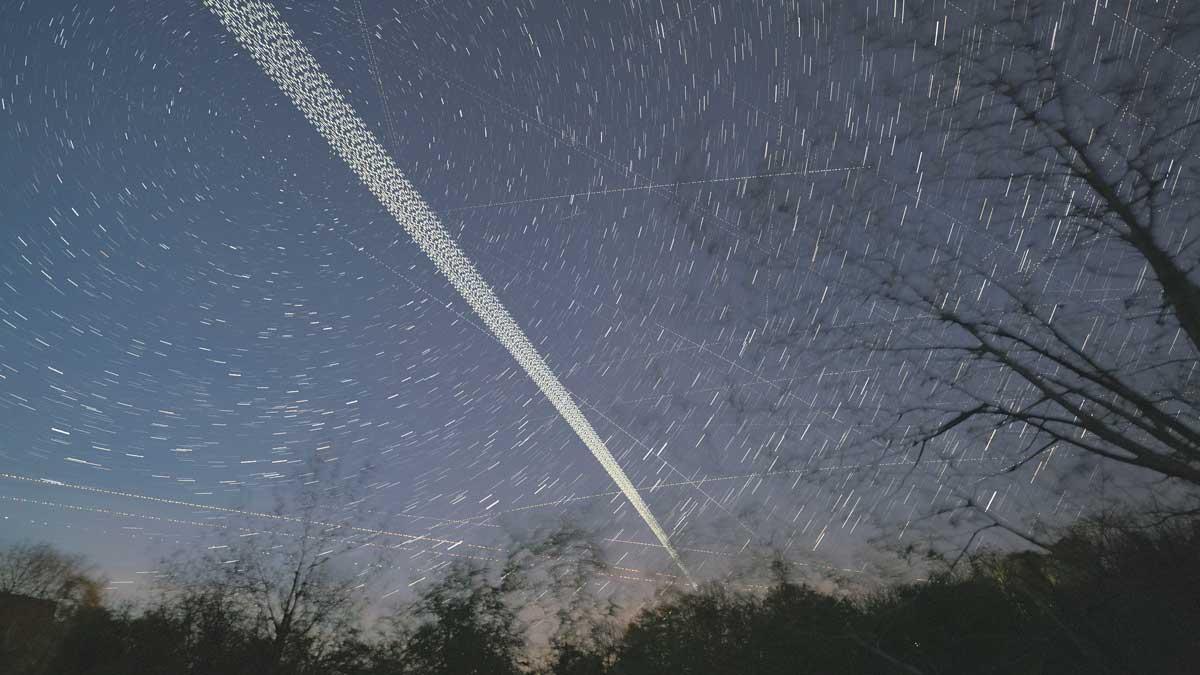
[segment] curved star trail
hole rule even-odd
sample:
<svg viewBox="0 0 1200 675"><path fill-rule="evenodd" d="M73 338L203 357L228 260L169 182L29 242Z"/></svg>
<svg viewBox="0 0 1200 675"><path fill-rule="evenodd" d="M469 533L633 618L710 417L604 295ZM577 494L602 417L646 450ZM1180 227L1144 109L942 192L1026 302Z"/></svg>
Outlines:
<svg viewBox="0 0 1200 675"><path fill-rule="evenodd" d="M0 541L31 538L89 556L114 579L174 554L204 551L216 525L287 530L299 524L260 518L295 493L319 488L356 507L349 520L366 529L425 537L388 556L371 593L436 579L449 554L500 559L567 521L611 563L645 571L661 585L686 581L643 518L650 511L695 580L764 582L766 551L778 551L808 583L856 591L888 576L922 574L893 555L907 546L956 549L992 516L1030 529L1065 527L1114 491L1157 496L1153 483L1088 460L1068 444L1030 446L1029 430L961 425L922 445L910 433L958 406L960 384L1022 401L1029 388L998 370L967 367L925 300L938 300L1017 334L1027 325L1011 313L1011 289L1097 359L1119 364L1194 359L1171 323L1157 322L1158 286L1118 242L1086 237L1093 200L1086 185L1047 179L1041 167L982 154L959 133L980 108L976 83L939 55L967 44L997 63L1012 63L993 1L681 0L677 2L533 3L515 0L434 2L226 0L98 3L47 0L0 5L0 148L0 303ZM1017 32L1037 37L1063 76L1064 97L1120 148L1179 126L1188 133L1156 144L1147 175L1165 184L1162 243L1177 251L1195 232L1193 106L1166 105L1197 72L1197 42L1168 40L1153 10L1165 3L1134 0L1130 10L1068 2ZM1133 375L1151 390L1192 392L1200 365ZM987 146L1020 148L1024 134L988 98L979 114L999 114ZM1162 91L1143 105L1124 106L1119 85L1149 77ZM598 591L618 601L647 589L615 582ZM1124 151L1096 157L1107 172L1125 166ZM992 527L976 544L1004 546L1007 535ZM982 520L947 517L974 503ZM126 577L121 591L142 592L141 577ZM1192 2L1172 0L1162 12L1191 11ZM317 461L337 478L307 476ZM921 298L898 297L893 280Z"/></svg>
<svg viewBox="0 0 1200 675"><path fill-rule="evenodd" d="M406 231L527 373L601 464L685 576L690 576L676 549L640 494L555 374L554 374L490 287L418 193L306 49L271 5L253 0L205 0L209 8L262 69L290 99L385 208Z"/></svg>

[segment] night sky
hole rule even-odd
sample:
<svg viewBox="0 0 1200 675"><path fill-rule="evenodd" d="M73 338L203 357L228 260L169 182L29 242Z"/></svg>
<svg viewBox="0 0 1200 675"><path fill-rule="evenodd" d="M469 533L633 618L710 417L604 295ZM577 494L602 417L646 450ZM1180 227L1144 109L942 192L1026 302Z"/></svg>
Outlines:
<svg viewBox="0 0 1200 675"><path fill-rule="evenodd" d="M453 557L500 558L508 541L567 518L593 532L622 571L615 583L647 587L680 572L578 437L422 252L206 8L193 1L85 2L4 0L0 11L0 540L42 539L93 558L120 589L141 588L162 555L203 548L212 531L233 521L264 528L275 497L304 483L311 458L339 467L338 480L360 482L368 512L362 527L387 531L392 577L381 590L404 587ZM1015 477L985 478L1007 461L1003 453L957 447L954 462L913 464L909 449L885 448L856 427L909 380L893 363L837 352L839 342L894 326L859 298L834 234L854 208L843 196L864 173L883 183L911 178L922 149L903 142L884 71L853 31L860 21L892 21L892 2L532 2L330 0L275 5L440 218L604 439L698 579L734 573L775 550L813 569L878 578L880 541L899 542L949 495L967 490L1013 520L1075 516L1079 495L1038 465ZM950 197L923 202L904 215L947 228ZM1014 266L1016 248L991 259Z"/></svg>

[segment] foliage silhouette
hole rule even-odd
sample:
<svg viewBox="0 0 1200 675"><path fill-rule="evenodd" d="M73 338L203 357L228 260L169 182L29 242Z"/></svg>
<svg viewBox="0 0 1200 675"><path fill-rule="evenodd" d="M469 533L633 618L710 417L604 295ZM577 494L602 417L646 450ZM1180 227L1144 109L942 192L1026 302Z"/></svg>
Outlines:
<svg viewBox="0 0 1200 675"><path fill-rule="evenodd" d="M495 569L454 563L371 634L346 621L320 639L294 641L285 659L278 659L272 624L228 588L202 584L165 593L139 608L69 603L61 612L41 612L17 595L0 595L0 634L3 638L4 672L15 675L222 674L441 675L445 674L638 675L654 673L906 673L1188 673L1200 655L1200 521L1180 517L1150 527L1129 516L1097 518L1080 523L1041 552L983 552L924 581L894 585L859 596L832 597L792 581L784 563L775 564L770 585L753 591L712 583L695 590L667 589L623 625L590 612L556 624L549 659L533 654L529 625L518 617L530 591L551 593L554 583L510 566ZM15 626L37 615L44 640L13 641ZM549 549L565 551L562 535ZM335 584L312 592L337 592Z"/></svg>

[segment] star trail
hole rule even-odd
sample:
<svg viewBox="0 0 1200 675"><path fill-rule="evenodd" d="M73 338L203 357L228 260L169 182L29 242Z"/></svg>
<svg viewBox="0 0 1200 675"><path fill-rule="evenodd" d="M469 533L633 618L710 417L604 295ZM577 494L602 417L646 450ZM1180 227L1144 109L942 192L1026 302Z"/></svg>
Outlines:
<svg viewBox="0 0 1200 675"><path fill-rule="evenodd" d="M1010 529L1060 526L1117 494L1145 493L1147 464L1111 450L1112 433L1128 428L1150 457L1195 441L1196 366L1187 317L1161 319L1170 274L1129 252L1159 251L1182 259L1182 297L1195 281L1194 127L1200 106L1180 104L1195 86L1200 40L1172 35L1141 11L1183 12L1181 2L1056 2L1023 29L1024 59L991 2L790 0L641 2L160 0L106 3L11 0L0 7L0 540L47 539L95 557L122 591L141 587L164 554L203 549L217 528L249 533L299 522L272 508L278 497L318 481L355 486L353 531L388 569L377 597L421 582L457 557L494 561L527 532L569 520L592 533L614 565L606 584L639 589L718 578L760 583L747 567L778 554L817 578L856 584L905 573L893 551L928 538L963 544L975 524L944 517L963 505ZM1129 370L1116 386L1153 394L1124 403L1067 382L1092 362ZM1031 87L1032 95L978 84L1052 75L1066 85ZM1103 211L1127 195L1158 230L1140 240L1136 213ZM1117 100L1132 85L1155 88L1144 99ZM313 463L339 468L334 479L313 470Z"/></svg>

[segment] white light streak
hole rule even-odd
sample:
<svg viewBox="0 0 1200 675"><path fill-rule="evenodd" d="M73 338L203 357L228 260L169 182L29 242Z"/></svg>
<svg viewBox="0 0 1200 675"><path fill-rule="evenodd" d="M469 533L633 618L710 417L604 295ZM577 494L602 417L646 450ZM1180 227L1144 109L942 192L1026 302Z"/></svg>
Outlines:
<svg viewBox="0 0 1200 675"><path fill-rule="evenodd" d="M275 9L270 4L256 0L204 0L206 4L276 85L285 93L392 216L401 225L528 374L597 459L688 579L690 575L667 535L621 467L566 390L486 282L414 188Z"/></svg>

